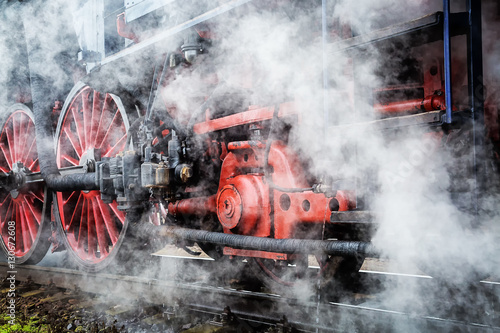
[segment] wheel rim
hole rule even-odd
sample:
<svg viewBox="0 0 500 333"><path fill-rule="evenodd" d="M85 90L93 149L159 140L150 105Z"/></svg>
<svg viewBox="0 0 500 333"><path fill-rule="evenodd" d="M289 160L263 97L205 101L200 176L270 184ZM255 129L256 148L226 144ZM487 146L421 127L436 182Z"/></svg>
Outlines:
<svg viewBox="0 0 500 333"><path fill-rule="evenodd" d="M3 250L9 252L14 246L14 254L16 258L22 258L27 260L34 251L40 237L40 231L43 223L44 187L41 182L34 185L26 186L19 190L8 191L4 189L0 189L0 227ZM31 111L25 105L15 105L7 112L8 116L1 129L0 140L0 170L5 173L9 173L12 169L25 168L32 172L39 172L39 167L35 136L35 128ZM9 238L15 230L15 238Z"/></svg>
<svg viewBox="0 0 500 333"><path fill-rule="evenodd" d="M61 168L87 164L91 168L92 160L96 161L103 157L113 157L125 148L129 124L122 104L119 98L109 93L100 93L87 86L79 85L72 92L68 98L69 103L64 105L56 131L56 138L57 166ZM82 262L87 265L93 265L104 262L107 258L111 259L118 250L127 226L124 212L119 211L115 201L110 204L106 204L101 200L99 191L76 191L74 192L57 192L56 197L56 209L68 249L72 253Z"/></svg>

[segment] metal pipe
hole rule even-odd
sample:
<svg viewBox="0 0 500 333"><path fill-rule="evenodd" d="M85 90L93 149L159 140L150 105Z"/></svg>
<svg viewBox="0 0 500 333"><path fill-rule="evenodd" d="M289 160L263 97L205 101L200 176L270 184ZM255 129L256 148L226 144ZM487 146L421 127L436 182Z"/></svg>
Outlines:
<svg viewBox="0 0 500 333"><path fill-rule="evenodd" d="M443 10L444 16L443 31L444 53L444 71L445 91L446 111L445 118L444 122L449 124L452 123L452 100L451 77L451 59L450 26L450 0L443 0Z"/></svg>
<svg viewBox="0 0 500 333"><path fill-rule="evenodd" d="M371 243L359 241L334 241L320 240L298 239L280 239L230 234L191 229L174 226L155 226L151 224L141 224L142 231L157 237L162 237L184 239L197 242L217 244L239 249L256 250L279 253L285 253L292 254L296 253L311 254L324 254L336 256L351 256L362 255L372 257L376 257L380 255Z"/></svg>
<svg viewBox="0 0 500 333"><path fill-rule="evenodd" d="M22 16L28 55L29 70L35 127L35 132L40 170L41 174L49 189L59 191L90 190L99 189L94 173L61 175L56 164L56 158L53 144L51 111L54 101L58 95L63 93L61 86L67 86L64 82L70 84L70 77L59 77L64 73L63 69L57 72L58 77L54 77L54 72L47 69L55 66L54 62L47 58L51 44L41 44L40 40L47 40L39 37L46 32L40 30L39 27L49 25L51 31L61 31L52 26L55 22L48 22L44 18L43 9L34 3L28 3L26 10L20 12L26 14ZM65 42L72 42L67 40Z"/></svg>
<svg viewBox="0 0 500 333"><path fill-rule="evenodd" d="M194 215L203 216L209 214L216 214L217 212L216 195L213 195L209 197L190 198L178 200L174 203L168 203L168 212L174 216L179 215Z"/></svg>
<svg viewBox="0 0 500 333"><path fill-rule="evenodd" d="M445 95L431 95L421 99L417 99L402 101L393 102L384 104L378 104L374 105L374 109L376 113L383 114L395 114L405 112L417 112L428 111L441 110L445 108Z"/></svg>

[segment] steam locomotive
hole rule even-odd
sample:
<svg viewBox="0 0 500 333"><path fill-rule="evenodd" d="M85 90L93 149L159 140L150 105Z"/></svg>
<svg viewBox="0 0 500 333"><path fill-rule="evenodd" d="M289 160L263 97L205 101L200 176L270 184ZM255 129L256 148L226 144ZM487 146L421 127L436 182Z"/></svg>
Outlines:
<svg viewBox="0 0 500 333"><path fill-rule="evenodd" d="M0 148L0 211L1 249L14 262L33 264L41 260L52 244L52 251L65 250L84 269L98 271L115 261L159 249L166 237L187 250L195 243L212 258L247 259L267 282L290 286L306 274L311 254L327 278L348 279L360 269L365 257L380 255L370 242L381 221L375 204L381 186L377 166L365 163L358 153L368 132L388 142L397 142L399 135L415 131L417 140L431 140L433 157L445 152L452 158L445 168L451 181L445 186L458 210L477 217L484 211L482 201L491 188L500 140L497 68L494 61L483 60L499 51L493 42L499 34L500 5L492 1L420 1L421 17L412 12L393 16L383 14L386 8L378 8L378 18L346 1L314 0L251 1L247 0L197 1L155 0L86 0L73 3L33 1L2 2L3 82Z"/></svg>

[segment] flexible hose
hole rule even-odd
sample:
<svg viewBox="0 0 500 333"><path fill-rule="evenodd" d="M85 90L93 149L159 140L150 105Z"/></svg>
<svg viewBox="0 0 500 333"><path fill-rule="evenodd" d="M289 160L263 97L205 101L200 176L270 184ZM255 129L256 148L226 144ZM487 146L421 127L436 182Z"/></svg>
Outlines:
<svg viewBox="0 0 500 333"><path fill-rule="evenodd" d="M185 228L174 226L158 226L143 223L140 227L147 234L153 235L157 237L164 237L178 239L183 239L205 243L211 243L240 249L257 250L269 252L282 253L324 254L343 257L361 255L376 257L380 255L376 248L370 242L356 241L340 241L300 239L280 239L230 234Z"/></svg>

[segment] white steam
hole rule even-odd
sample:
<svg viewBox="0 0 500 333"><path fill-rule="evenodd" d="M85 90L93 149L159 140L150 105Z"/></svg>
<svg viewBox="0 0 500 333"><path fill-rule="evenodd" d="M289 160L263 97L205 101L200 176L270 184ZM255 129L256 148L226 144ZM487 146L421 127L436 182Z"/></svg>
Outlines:
<svg viewBox="0 0 500 333"><path fill-rule="evenodd" d="M454 180L449 168L470 168L470 158L457 160L450 151L443 149L444 138L439 130L405 128L394 135L379 131L341 131L331 126L376 119L371 96L361 93L352 94L353 77L368 90L381 85L380 66L385 65L386 55L379 50L369 49L361 62L347 54L328 52L328 90L323 91L323 48L321 34L321 3L317 1L291 1L286 7L279 2L255 1L214 19L210 24L214 36L213 48L199 58L191 70L182 71L162 92L163 98L174 107L182 122L186 122L210 91L207 87L207 78L215 73L221 85L243 93L242 100L228 101L228 106L237 105L241 112L251 105L268 106L294 99L301 118L300 126L293 129L291 142L295 149L314 162L310 170L316 174L327 174L334 179L372 178L374 184L368 205L376 214L379 227L372 241L384 254L402 266L417 266L427 274L442 275L456 283L480 279L495 272L499 232L493 228L500 216L492 212L474 229L469 226L475 223L473 215L458 208L449 190ZM328 23L333 26L336 21L339 27L349 23L352 34L361 34L441 10L441 2L421 0L408 2L393 0L342 1L328 6ZM67 52L69 46L58 43L69 39L60 35L73 33L73 24L65 21L65 1L50 1L50 9L43 11L51 14L43 20L52 24L33 28L45 30L40 45L46 49L47 67L41 72L57 84L64 68L50 65L61 51ZM498 7L491 2L483 8L486 20L483 26L485 41L485 83L489 89L487 100L498 116L500 94L497 90L500 76L500 48L498 40L500 30L497 15L488 7ZM0 34L0 47L0 78L2 87L16 63L9 52L7 35ZM129 83L142 74L142 68L134 68L130 61L131 68L123 72L123 67L106 77L110 83L115 77ZM419 299L421 292L418 288L401 288L388 295L387 303L395 300L389 297L405 300ZM190 2L183 6L179 1L179 15L190 17L189 12L197 13L198 4ZM328 99L329 123L323 121L323 96ZM493 209L496 205L498 193L490 193L486 201ZM329 42L337 42L341 33L329 35ZM2 89L0 95L3 104L10 102ZM387 70L389 76L401 70L396 66ZM169 13L170 17L178 16L176 11ZM368 190L356 189L361 195ZM468 178L462 182L473 185ZM170 45L175 50L179 45Z"/></svg>

